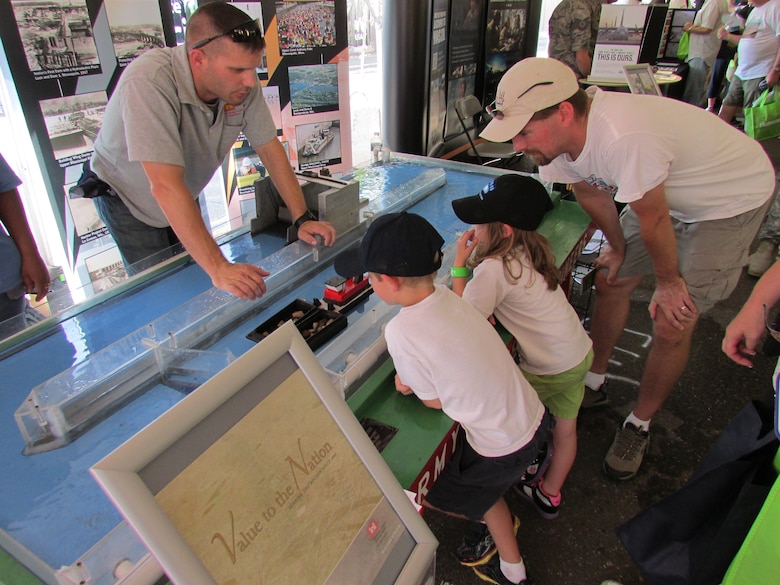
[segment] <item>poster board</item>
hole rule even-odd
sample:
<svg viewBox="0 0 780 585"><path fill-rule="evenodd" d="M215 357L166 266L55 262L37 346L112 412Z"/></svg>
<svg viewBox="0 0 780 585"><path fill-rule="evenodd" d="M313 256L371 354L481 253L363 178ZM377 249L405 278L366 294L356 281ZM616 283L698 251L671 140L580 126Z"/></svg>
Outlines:
<svg viewBox="0 0 780 585"><path fill-rule="evenodd" d="M587 81L592 83L622 81L624 80L622 65L638 63L645 27L648 5L617 5L603 4L601 12L597 41L594 53L592 69Z"/></svg>
<svg viewBox="0 0 780 585"><path fill-rule="evenodd" d="M534 25L530 21L532 17L529 0L490 0L487 7L487 14L485 26L483 104L487 105L494 101L499 81L510 67L524 58L535 54L536 37L529 38L529 28ZM530 43L534 49L529 52L528 48Z"/></svg>
<svg viewBox="0 0 780 585"><path fill-rule="evenodd" d="M432 0L432 11L429 72L430 84L428 103L428 126L426 151L429 156L434 155L442 148L444 141L444 130L447 113L447 62L449 7L449 0Z"/></svg>
<svg viewBox="0 0 780 585"><path fill-rule="evenodd" d="M256 582L259 573L265 582L420 584L432 584L437 542L294 325L290 321L91 468L91 472L175 584L200 585ZM308 562L300 562L301 551L306 551Z"/></svg>
<svg viewBox="0 0 780 585"><path fill-rule="evenodd" d="M444 133L445 140L460 134L463 130L453 105L458 99L471 95L475 95L477 70L482 42L481 27L483 20L483 7L480 3L469 0L452 0L450 7L447 71L447 113L445 118Z"/></svg>
<svg viewBox="0 0 780 585"><path fill-rule="evenodd" d="M696 10L690 9L672 9L669 16L662 56L663 60L668 61L680 62L677 55L680 41L684 31L684 24L688 22L693 22L696 14Z"/></svg>
<svg viewBox="0 0 780 585"><path fill-rule="evenodd" d="M42 173L48 199L70 267L80 285L91 283L85 260L115 243L106 229L92 232L89 238L82 237L80 226L75 226L67 190L80 176L83 163L92 156L95 139L101 127L104 111L124 70L138 57L151 50L183 44L187 14L204 1L162 0L12 0L0 3L0 34L11 74ZM346 0L321 0L314 2L291 0L229 1L259 22L266 40L263 62L256 72L277 127L277 134L294 169L318 171L325 168L336 176L352 167L348 44ZM226 222L232 230L241 227L254 204L253 188L243 168L245 140L239 136L235 147L240 158L229 152L222 165L225 213L230 221L216 216L211 226L215 231ZM255 169L264 165L248 156Z"/></svg>

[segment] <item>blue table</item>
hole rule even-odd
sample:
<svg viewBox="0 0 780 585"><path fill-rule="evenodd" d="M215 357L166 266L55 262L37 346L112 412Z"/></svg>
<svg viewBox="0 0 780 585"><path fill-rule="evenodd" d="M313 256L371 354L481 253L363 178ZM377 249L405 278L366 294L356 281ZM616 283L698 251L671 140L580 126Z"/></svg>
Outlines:
<svg viewBox="0 0 780 585"><path fill-rule="evenodd" d="M67 369L83 363L85 359L211 288L210 280L196 264L188 262L62 321L48 334L0 361L0 418L0 463L5 470L0 481L0 546L33 571L45 583L57 583L53 574L63 566L78 572L77 560L89 566L91 583L113 583L113 566L124 557L134 563L147 553L88 472L88 468L184 397L183 393L158 383L62 448L29 456L21 454L25 444L14 420L14 413L34 387ZM357 170L362 193L381 193L407 181L433 166L446 171L446 184L409 209L426 217L450 244L465 226L453 215L450 200L478 192L498 171L470 165L409 157L397 163ZM325 263L319 273L282 295L214 342L209 349L241 355L254 345L245 335L296 298L321 298L325 281L335 275L331 263ZM280 239L244 234L224 246L227 256L239 262L260 254L267 256L284 246ZM571 232L564 246L568 254L582 238L589 222L577 205L571 208L573 229L562 226L560 233ZM14 561L0 554L0 582L21 570ZM373 294L349 319L351 323L379 302ZM41 582L32 577L30 583Z"/></svg>

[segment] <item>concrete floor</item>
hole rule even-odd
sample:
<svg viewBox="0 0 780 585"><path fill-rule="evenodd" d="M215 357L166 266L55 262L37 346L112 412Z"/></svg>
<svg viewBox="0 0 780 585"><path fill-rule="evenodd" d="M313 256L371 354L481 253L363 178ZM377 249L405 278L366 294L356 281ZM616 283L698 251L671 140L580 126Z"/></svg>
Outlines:
<svg viewBox="0 0 780 585"><path fill-rule="evenodd" d="M582 412L579 419L579 450L576 462L563 491L563 502L559 518L549 521L542 518L532 506L513 492L506 495L509 506L521 519L519 544L534 585L600 585L603 580L612 579L626 585L640 585L646 582L615 534L615 528L655 502L682 487L721 430L748 401L755 399L770 404L773 398L771 378L776 358L757 356L753 370L737 366L721 352L720 347L725 328L750 294L756 279L744 273L733 295L701 318L694 336L692 352L687 369L661 412L654 418L649 453L639 474L631 480L619 482L610 479L602 472L602 461L617 427L632 405L651 338L651 323L646 307L653 289L650 280L636 292L628 325L615 350L609 373L610 407ZM424 517L440 542L437 558L436 585L466 585L482 583L470 569L460 565L453 554L466 528L465 522L426 510ZM771 140L763 144L778 168L780 164L780 140Z"/></svg>

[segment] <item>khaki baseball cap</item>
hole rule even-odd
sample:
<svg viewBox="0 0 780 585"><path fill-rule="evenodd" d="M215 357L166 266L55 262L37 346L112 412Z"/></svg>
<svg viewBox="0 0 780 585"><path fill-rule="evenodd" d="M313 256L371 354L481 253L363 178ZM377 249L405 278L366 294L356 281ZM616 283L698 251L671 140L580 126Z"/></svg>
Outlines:
<svg viewBox="0 0 780 585"><path fill-rule="evenodd" d="M505 73L498 85L496 99L489 111L494 118L480 133L481 137L493 142L505 142L514 138L525 126L535 113L560 103L573 96L580 88L575 74L567 65L555 59L531 57L518 62Z"/></svg>

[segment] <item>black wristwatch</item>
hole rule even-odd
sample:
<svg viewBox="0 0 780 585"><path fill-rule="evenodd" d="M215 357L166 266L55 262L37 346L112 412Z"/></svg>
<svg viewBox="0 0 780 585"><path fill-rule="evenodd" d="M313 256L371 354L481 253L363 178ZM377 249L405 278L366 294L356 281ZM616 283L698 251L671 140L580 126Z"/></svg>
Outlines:
<svg viewBox="0 0 780 585"><path fill-rule="evenodd" d="M312 221L317 221L316 216L312 212L307 209L306 212L294 221L293 225L296 230L300 228L305 222Z"/></svg>

